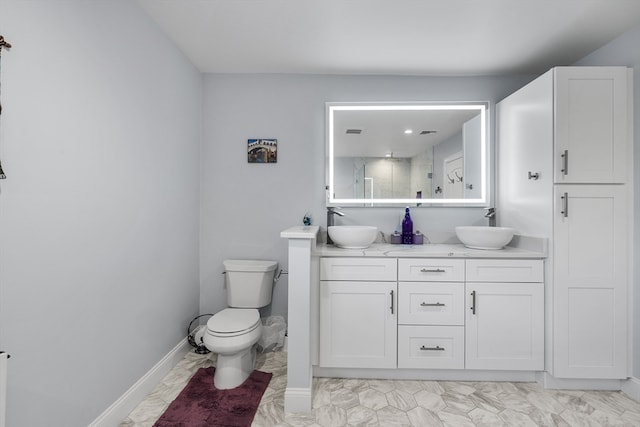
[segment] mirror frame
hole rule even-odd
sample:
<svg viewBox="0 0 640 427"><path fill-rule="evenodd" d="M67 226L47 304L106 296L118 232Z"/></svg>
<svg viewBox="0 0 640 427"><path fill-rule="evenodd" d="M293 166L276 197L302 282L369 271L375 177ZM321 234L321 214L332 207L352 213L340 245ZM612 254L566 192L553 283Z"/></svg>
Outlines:
<svg viewBox="0 0 640 427"><path fill-rule="evenodd" d="M488 129L487 122L489 106L488 102L406 102L401 103L395 102L360 103L356 102L326 102L326 206L365 207L416 206L416 207L435 206L486 207L489 203L489 184ZM481 146L480 151L481 197L471 199L436 199L432 198L386 199L356 199L334 198L334 112L353 110L368 111L397 111L444 110L477 110L481 116Z"/></svg>

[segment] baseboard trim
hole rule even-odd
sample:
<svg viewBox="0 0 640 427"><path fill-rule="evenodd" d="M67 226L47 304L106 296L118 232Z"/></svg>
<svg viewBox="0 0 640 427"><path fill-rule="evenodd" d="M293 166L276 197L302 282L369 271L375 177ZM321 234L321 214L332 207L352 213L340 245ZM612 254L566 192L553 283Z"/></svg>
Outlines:
<svg viewBox="0 0 640 427"><path fill-rule="evenodd" d="M118 426L145 397L152 391L180 360L182 360L191 348L186 338L177 345L150 370L131 387L118 399L87 427L111 427Z"/></svg>
<svg viewBox="0 0 640 427"><path fill-rule="evenodd" d="M393 368L387 369L357 368L326 368L313 366L313 377L348 378L398 380L445 381L500 381L523 382L535 382L537 372L533 371L506 371L488 370L484 371L478 370L452 369L397 369Z"/></svg>
<svg viewBox="0 0 640 427"><path fill-rule="evenodd" d="M311 413L312 405L312 392L311 388L296 388L286 387L284 398L285 412L288 413Z"/></svg>
<svg viewBox="0 0 640 427"><path fill-rule="evenodd" d="M538 378L538 382L546 389L588 390L622 390L623 385L626 380L614 379L574 379L556 378L544 371Z"/></svg>
<svg viewBox="0 0 640 427"><path fill-rule="evenodd" d="M630 397L636 401L640 401L640 379L638 378L632 377L623 382L622 387L622 391Z"/></svg>

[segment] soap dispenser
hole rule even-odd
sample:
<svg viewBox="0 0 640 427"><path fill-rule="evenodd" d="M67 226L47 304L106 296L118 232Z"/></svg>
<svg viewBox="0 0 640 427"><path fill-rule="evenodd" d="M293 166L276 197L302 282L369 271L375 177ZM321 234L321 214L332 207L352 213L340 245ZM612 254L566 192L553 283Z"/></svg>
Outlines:
<svg viewBox="0 0 640 427"><path fill-rule="evenodd" d="M410 210L407 206L405 210L405 215L402 224L402 244L413 244L413 223L410 214Z"/></svg>

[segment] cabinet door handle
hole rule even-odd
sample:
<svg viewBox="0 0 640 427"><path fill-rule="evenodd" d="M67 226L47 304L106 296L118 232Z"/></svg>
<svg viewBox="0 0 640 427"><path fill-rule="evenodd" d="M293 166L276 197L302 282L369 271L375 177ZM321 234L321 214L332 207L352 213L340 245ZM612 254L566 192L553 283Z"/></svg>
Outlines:
<svg viewBox="0 0 640 427"><path fill-rule="evenodd" d="M564 218L567 218L568 216L568 194L566 191L562 197L561 195L562 203L562 208L561 213Z"/></svg>
<svg viewBox="0 0 640 427"><path fill-rule="evenodd" d="M391 314L394 314L394 291L392 290L390 291L391 303L390 308Z"/></svg>
<svg viewBox="0 0 640 427"><path fill-rule="evenodd" d="M442 273L446 271L443 269L438 268L434 269L428 269L424 268L420 270L420 272L425 273Z"/></svg>
<svg viewBox="0 0 640 427"><path fill-rule="evenodd" d="M439 346L433 347L425 347L424 345L420 347L420 350L425 351L445 351L445 348Z"/></svg>
<svg viewBox="0 0 640 427"><path fill-rule="evenodd" d="M561 154L562 162L562 168L561 170L562 174L566 176L568 173L568 150L564 150L563 154Z"/></svg>
<svg viewBox="0 0 640 427"><path fill-rule="evenodd" d="M422 302L420 305L424 307L437 307L446 306L444 305L446 304L437 302L435 303L430 303Z"/></svg>
<svg viewBox="0 0 640 427"><path fill-rule="evenodd" d="M472 299L471 308L472 314L475 315L476 313L476 292L475 290L471 292Z"/></svg>

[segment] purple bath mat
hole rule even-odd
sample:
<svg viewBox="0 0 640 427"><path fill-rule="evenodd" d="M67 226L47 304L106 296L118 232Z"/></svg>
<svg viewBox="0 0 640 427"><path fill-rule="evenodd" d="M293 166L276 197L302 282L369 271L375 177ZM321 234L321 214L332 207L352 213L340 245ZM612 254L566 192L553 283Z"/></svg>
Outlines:
<svg viewBox="0 0 640 427"><path fill-rule="evenodd" d="M186 386L154 425L154 427L204 427L214 426L237 427L250 427L259 405L260 400L270 381L272 374L254 370L243 384L233 389L220 390L215 387L213 381L214 367L200 368Z"/></svg>

